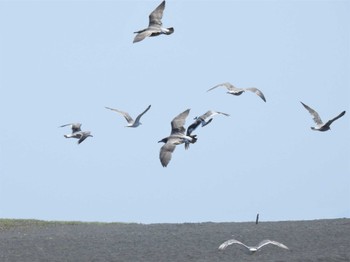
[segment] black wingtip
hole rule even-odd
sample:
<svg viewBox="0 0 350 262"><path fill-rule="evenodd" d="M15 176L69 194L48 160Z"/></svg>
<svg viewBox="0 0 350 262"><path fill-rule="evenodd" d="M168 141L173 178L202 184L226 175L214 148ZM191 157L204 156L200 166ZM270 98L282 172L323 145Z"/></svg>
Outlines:
<svg viewBox="0 0 350 262"><path fill-rule="evenodd" d="M169 35L173 33L174 33L174 29L175 28L171 27L166 29L169 29L167 30L169 31L164 34Z"/></svg>

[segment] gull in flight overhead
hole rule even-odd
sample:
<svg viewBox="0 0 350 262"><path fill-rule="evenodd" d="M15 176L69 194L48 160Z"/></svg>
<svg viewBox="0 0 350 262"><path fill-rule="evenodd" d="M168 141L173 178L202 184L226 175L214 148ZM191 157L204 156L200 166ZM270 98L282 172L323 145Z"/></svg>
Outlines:
<svg viewBox="0 0 350 262"><path fill-rule="evenodd" d="M78 139L78 144L82 143L87 137L93 137L90 131L82 131L81 128L82 123L73 123L69 124L66 124L59 127L63 127L70 126L72 130L72 133L70 134L65 134L64 137L67 138L74 138Z"/></svg>
<svg viewBox="0 0 350 262"><path fill-rule="evenodd" d="M221 114L222 115L228 116L230 115L222 112L221 112L210 110L204 114L198 117L195 117L194 119L195 121L189 126L188 126L186 134L188 136L190 136L193 131L200 125L203 127L207 125L212 121L214 116L217 115ZM185 143L185 148L188 149L189 147L189 143Z"/></svg>
<svg viewBox="0 0 350 262"><path fill-rule="evenodd" d="M260 97L265 103L266 101L265 97L263 94L260 90L254 87L246 88L238 88L227 82L225 83L219 84L213 87L208 90L207 91L207 92L212 90L218 87L223 86L227 88L228 90L228 92L226 93L238 96L245 92L246 91L250 91L254 93Z"/></svg>
<svg viewBox="0 0 350 262"><path fill-rule="evenodd" d="M149 105L142 113L137 116L135 120L126 112L121 111L117 109L109 108L111 107L105 107L105 108L119 113L122 114L128 123L128 125L124 127L133 127L133 128L137 127L143 123L140 122L140 118L151 108L151 105Z"/></svg>
<svg viewBox="0 0 350 262"><path fill-rule="evenodd" d="M157 36L161 34L171 35L174 31L174 27L166 28L162 27L162 21L161 21L165 7L165 0L149 15L149 23L148 27L142 30L134 32L134 33L138 34L134 37L133 43L139 42L141 41L147 37Z"/></svg>
<svg viewBox="0 0 350 262"><path fill-rule="evenodd" d="M188 136L185 133L186 129L184 127L185 122L190 110L189 108L174 118L171 123L171 135L157 142L161 142L166 143L161 147L159 156L160 160L161 163L163 167L166 167L170 161L173 153L177 145L185 143L195 143L197 140L196 135L192 135Z"/></svg>
<svg viewBox="0 0 350 262"><path fill-rule="evenodd" d="M212 121L214 116L217 115L221 114L222 115L229 116L229 114L224 113L216 111L210 110L204 114L198 117L196 117L194 118L195 122L190 125L187 129L187 135L190 135L201 123L202 127L203 127L207 125Z"/></svg>
<svg viewBox="0 0 350 262"><path fill-rule="evenodd" d="M223 250L227 248L230 245L234 244L238 244L242 245L248 249L251 253L254 253L264 246L270 244L272 244L285 249L289 249L288 247L283 244L276 241L269 240L267 239L262 241L256 246L248 246L239 241L234 239L231 239L226 241L219 246L219 250Z"/></svg>
<svg viewBox="0 0 350 262"><path fill-rule="evenodd" d="M346 112L346 111L341 112L339 115L332 119L327 121L326 123L323 123L318 113L314 110L302 102L301 103L309 112L312 116L315 123L316 123L316 127L311 127L312 130L319 131L325 131L330 130L330 125L336 120L343 116Z"/></svg>

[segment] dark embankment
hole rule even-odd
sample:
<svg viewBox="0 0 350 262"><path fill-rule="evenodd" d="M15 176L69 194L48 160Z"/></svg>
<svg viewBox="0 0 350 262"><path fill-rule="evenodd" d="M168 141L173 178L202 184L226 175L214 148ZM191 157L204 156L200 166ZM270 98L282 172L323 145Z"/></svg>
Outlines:
<svg viewBox="0 0 350 262"><path fill-rule="evenodd" d="M326 262L337 261L350 261L350 219L339 219L304 221L262 222L257 225L253 223L196 223L174 224L155 224L147 225L139 224L105 223L57 222L49 222L33 220L16 220L0 219L0 261L129 261L133 262L138 261L199 261L203 262L226 261L303 261L322 261ZM254 245L266 238L281 242L288 246L291 250L285 250L269 244L253 255L246 253L244 247L237 245L232 245L223 251L218 251L218 246L226 240L232 238L232 234L237 239L249 245Z"/></svg>

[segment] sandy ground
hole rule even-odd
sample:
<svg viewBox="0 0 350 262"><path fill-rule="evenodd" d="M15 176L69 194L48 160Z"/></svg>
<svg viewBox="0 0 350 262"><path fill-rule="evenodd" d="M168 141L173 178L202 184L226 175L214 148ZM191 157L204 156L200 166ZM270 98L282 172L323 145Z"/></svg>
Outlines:
<svg viewBox="0 0 350 262"><path fill-rule="evenodd" d="M322 261L326 262L339 261L350 261L350 219L340 219L305 221L266 222L254 223L209 223L159 224L144 225L140 224L106 223L54 222L48 222L32 220L0 220L0 261L133 261L199 261L203 262L226 261L298 261L302 262L313 261ZM272 239L283 243L290 248L287 250L271 245L266 246L256 253L251 255L241 245L232 245L223 251L218 251L218 246L226 240L232 238L232 234L237 239L249 245L254 245L264 239Z"/></svg>

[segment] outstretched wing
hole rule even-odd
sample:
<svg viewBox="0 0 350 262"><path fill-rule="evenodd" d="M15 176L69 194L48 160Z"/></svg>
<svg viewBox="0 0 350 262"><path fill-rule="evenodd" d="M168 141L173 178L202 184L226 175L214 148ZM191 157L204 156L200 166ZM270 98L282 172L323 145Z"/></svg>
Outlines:
<svg viewBox="0 0 350 262"><path fill-rule="evenodd" d="M330 126L334 121L342 117L346 112L347 111L344 111L339 114L339 115L332 119L328 121L327 121L326 125Z"/></svg>
<svg viewBox="0 0 350 262"><path fill-rule="evenodd" d="M172 120L171 125L171 134L179 134L177 133L184 134L185 132L185 128L183 127L185 123L186 119L189 114L190 109L188 109L181 113Z"/></svg>
<svg viewBox="0 0 350 262"><path fill-rule="evenodd" d="M208 119L216 115L217 113L218 115L218 112L210 110L206 112L206 113L199 117L200 118L204 120L205 122L207 118Z"/></svg>
<svg viewBox="0 0 350 262"><path fill-rule="evenodd" d="M252 92L259 96L265 103L266 101L264 94L258 89L254 87L250 87L252 88L246 88L245 90L251 91Z"/></svg>
<svg viewBox="0 0 350 262"><path fill-rule="evenodd" d="M317 125L322 125L323 123L318 113L314 110L302 102L301 103L309 112L312 116L314 121Z"/></svg>
<svg viewBox="0 0 350 262"><path fill-rule="evenodd" d="M258 249L259 249L264 246L270 244L272 244L285 249L288 249L288 247L283 244L276 241L266 239L266 240L261 241L258 245L257 248Z"/></svg>
<svg viewBox="0 0 350 262"><path fill-rule="evenodd" d="M163 145L160 150L160 156L159 154L160 161L163 167L166 167L170 161L173 153L176 147L176 146L169 138L168 142Z"/></svg>
<svg viewBox="0 0 350 262"><path fill-rule="evenodd" d="M146 29L146 30L139 32L138 32L133 41L133 43L139 42L143 40L147 37L151 36L153 32L152 30Z"/></svg>
<svg viewBox="0 0 350 262"><path fill-rule="evenodd" d="M188 126L186 134L188 136L190 136L193 131L201 124L201 120L198 118L189 126Z"/></svg>
<svg viewBox="0 0 350 262"><path fill-rule="evenodd" d="M127 112L121 111L120 110L108 107L105 107L105 108L119 113L122 114L128 123L133 123L134 121L132 118Z"/></svg>
<svg viewBox="0 0 350 262"><path fill-rule="evenodd" d="M87 132L81 132L81 136L78 141L78 144L82 143L87 137L91 136L89 131L85 131Z"/></svg>
<svg viewBox="0 0 350 262"><path fill-rule="evenodd" d="M227 248L230 245L235 244L239 244L244 246L249 249L251 247L246 246L246 245L239 241L234 239L229 239L231 240L228 240L223 243L219 246L219 250L223 250Z"/></svg>
<svg viewBox="0 0 350 262"><path fill-rule="evenodd" d="M212 90L218 87L222 86L226 88L231 91L237 89L236 87L235 87L231 84L227 82L226 83L222 83L215 86L207 90L207 92Z"/></svg>
<svg viewBox="0 0 350 262"><path fill-rule="evenodd" d="M165 8L165 0L149 15L149 26L154 26L156 25L161 26L162 24L161 20L163 15L163 12Z"/></svg>
<svg viewBox="0 0 350 262"><path fill-rule="evenodd" d="M151 105L150 105L140 114L139 114L135 120L135 123L138 123L139 122L141 117L151 108Z"/></svg>
<svg viewBox="0 0 350 262"><path fill-rule="evenodd" d="M62 127L70 126L72 130L72 133L75 133L81 131L81 125L83 124L79 123L72 123L63 125L59 126Z"/></svg>
<svg viewBox="0 0 350 262"><path fill-rule="evenodd" d="M227 116L229 116L229 114L217 111L210 110L208 111L203 115L199 117L205 120L216 115L221 114Z"/></svg>

